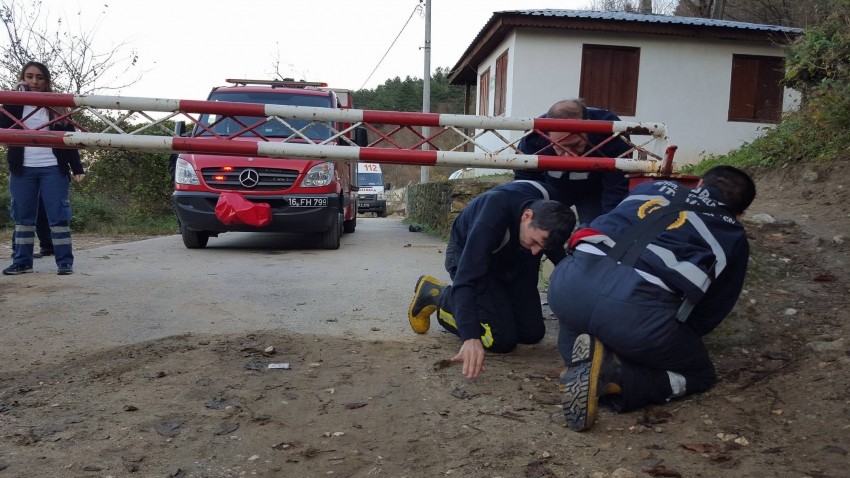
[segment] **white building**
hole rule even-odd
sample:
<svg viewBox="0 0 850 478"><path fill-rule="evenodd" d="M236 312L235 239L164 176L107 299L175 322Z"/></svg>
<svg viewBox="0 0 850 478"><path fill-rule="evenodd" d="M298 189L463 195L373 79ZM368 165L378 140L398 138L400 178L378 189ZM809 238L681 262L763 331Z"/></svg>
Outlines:
<svg viewBox="0 0 850 478"><path fill-rule="evenodd" d="M519 117L538 117L557 100L580 97L590 106L609 109L628 121L660 122L666 124L671 144L677 144L676 163L680 165L697 162L707 155L727 153L756 138L767 128L778 122L782 112L796 107L800 94L778 84L784 75L785 53L783 47L802 33L794 28L708 19L614 12L566 10L522 10L495 12L458 61L449 77L451 84L467 86L467 114Z"/></svg>

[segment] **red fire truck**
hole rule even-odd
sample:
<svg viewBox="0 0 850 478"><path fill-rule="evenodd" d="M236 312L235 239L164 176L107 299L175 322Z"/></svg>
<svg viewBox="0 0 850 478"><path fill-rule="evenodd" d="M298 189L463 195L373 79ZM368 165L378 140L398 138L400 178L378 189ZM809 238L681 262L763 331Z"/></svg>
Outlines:
<svg viewBox="0 0 850 478"><path fill-rule="evenodd" d="M183 241L187 248L204 248L210 238L229 231L284 232L314 234L323 249L339 249L341 234L355 232L357 213L356 165L349 162L309 159L233 156L218 154L184 154L177 156L175 168L173 202L180 224ZM230 116L221 114L205 113L200 115L192 131L186 132L185 123L177 122L176 135L197 138L226 138L234 141L312 143L328 140L332 143L366 146L366 130L358 127L344 137L334 138L334 133L346 125L328 125L306 119L279 118L272 116ZM230 85L213 88L207 101L330 108L351 108L350 93L344 90L326 88L326 84L300 81L226 80ZM271 219L265 226L223 222L216 212L219 196L227 192L236 192L249 202L269 204Z"/></svg>

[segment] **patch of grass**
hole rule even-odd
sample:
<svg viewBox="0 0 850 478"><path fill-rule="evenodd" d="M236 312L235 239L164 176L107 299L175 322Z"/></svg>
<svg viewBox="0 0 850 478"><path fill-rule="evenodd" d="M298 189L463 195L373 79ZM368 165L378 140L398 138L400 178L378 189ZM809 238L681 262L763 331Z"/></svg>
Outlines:
<svg viewBox="0 0 850 478"><path fill-rule="evenodd" d="M94 196L83 194L77 194L72 197L72 205L73 215L71 223L72 232L117 235L131 234L146 235L172 234L177 227L177 221L173 214L159 216L127 207L99 196Z"/></svg>
<svg viewBox="0 0 850 478"><path fill-rule="evenodd" d="M102 228L112 224L120 219L120 214L114 204L102 198L83 195L74 195L71 199L72 214L71 225L72 231L81 232L98 232Z"/></svg>
<svg viewBox="0 0 850 478"><path fill-rule="evenodd" d="M712 156L695 165L691 165L681 168L684 173L698 175L717 165L730 165L746 171L754 171L775 169L789 162L822 162L850 156L850 150L847 146L850 142L850 130L845 123L843 116L838 114L840 108L825 109L813 104L801 110L787 113L782 122L751 143L744 144L741 148L721 156ZM845 101L845 108L850 112L850 103Z"/></svg>
<svg viewBox="0 0 850 478"><path fill-rule="evenodd" d="M87 229L76 232L81 232L111 235L162 235L173 234L177 228L177 222L174 216L152 218L150 217L141 217L133 214L121 217L119 221L106 224L101 224L95 229Z"/></svg>

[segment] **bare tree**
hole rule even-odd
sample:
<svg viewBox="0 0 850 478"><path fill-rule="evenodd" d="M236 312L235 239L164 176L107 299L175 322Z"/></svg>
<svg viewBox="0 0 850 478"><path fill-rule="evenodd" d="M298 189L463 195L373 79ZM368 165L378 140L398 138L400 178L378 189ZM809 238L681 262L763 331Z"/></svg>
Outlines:
<svg viewBox="0 0 850 478"><path fill-rule="evenodd" d="M823 21L833 8L832 0L752 0L746 1L735 0L728 1L727 9L730 19L739 19L745 21L752 21L777 25L803 27L816 25Z"/></svg>
<svg viewBox="0 0 850 478"><path fill-rule="evenodd" d="M272 65L273 69L270 73L274 79L278 80L293 79L297 79L303 81L308 81L309 71L307 70L297 72L294 64L289 63L286 66L289 72L285 74L282 70L282 62L279 49L273 54L273 60Z"/></svg>
<svg viewBox="0 0 850 478"><path fill-rule="evenodd" d="M831 12L831 0L681 0L675 11L675 15L722 19L784 26L805 27L819 24Z"/></svg>
<svg viewBox="0 0 850 478"><path fill-rule="evenodd" d="M674 13L678 16L686 16L702 18L712 18L712 11L715 10L716 5L714 0L681 0ZM721 16L715 18L722 18L722 11L720 11Z"/></svg>
<svg viewBox="0 0 850 478"><path fill-rule="evenodd" d="M128 49L128 44L123 42L106 51L98 51L93 45L104 11L91 29L85 30L80 24L73 30L65 18L51 19L42 9L42 0L29 1L1 0L0 5L0 17L9 43L0 42L0 83L6 89L17 83L21 67L27 62L33 60L44 63L52 73L55 90L80 94L85 94L106 90L117 90L136 83L141 76L141 72L133 79L116 84L132 68L137 66L138 58L136 51ZM83 13L77 12L78 18Z"/></svg>
<svg viewBox="0 0 850 478"><path fill-rule="evenodd" d="M590 0L588 4L585 8L589 10L602 11L620 11L633 13L637 13L641 11L641 0ZM652 0L652 14L671 15L679 2L678 0Z"/></svg>

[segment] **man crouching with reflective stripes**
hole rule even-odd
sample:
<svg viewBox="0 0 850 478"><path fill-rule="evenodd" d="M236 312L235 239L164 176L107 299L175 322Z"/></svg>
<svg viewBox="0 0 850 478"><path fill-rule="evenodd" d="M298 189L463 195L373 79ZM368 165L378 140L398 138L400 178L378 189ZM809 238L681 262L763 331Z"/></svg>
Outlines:
<svg viewBox="0 0 850 478"><path fill-rule="evenodd" d="M469 203L453 222L444 265L454 283L447 285L430 276L421 276L416 285L414 297L408 312L411 326L416 333L426 333L430 326L430 315L437 310L437 320L445 329L459 336L463 343L459 352L451 361L462 362L462 375L472 380L482 374L485 351L504 353L512 351L518 343L529 344L540 342L545 333L540 297L537 289L541 251L562 248L575 225L575 216L565 205L549 199L552 192L546 185L532 181L514 181L494 188L478 196Z"/></svg>
<svg viewBox="0 0 850 478"><path fill-rule="evenodd" d="M647 182L636 187L614 210L592 221L588 228L577 231L570 240L571 255L559 263L551 274L548 301L560 324L558 347L567 368L560 381L567 424L576 431L586 430L594 424L599 400L617 411L627 411L708 390L716 381L715 371L701 337L714 329L730 313L742 289L749 256L748 241L739 220L755 197L755 185L749 176L734 167L720 166L709 170L693 190L671 181Z"/></svg>

